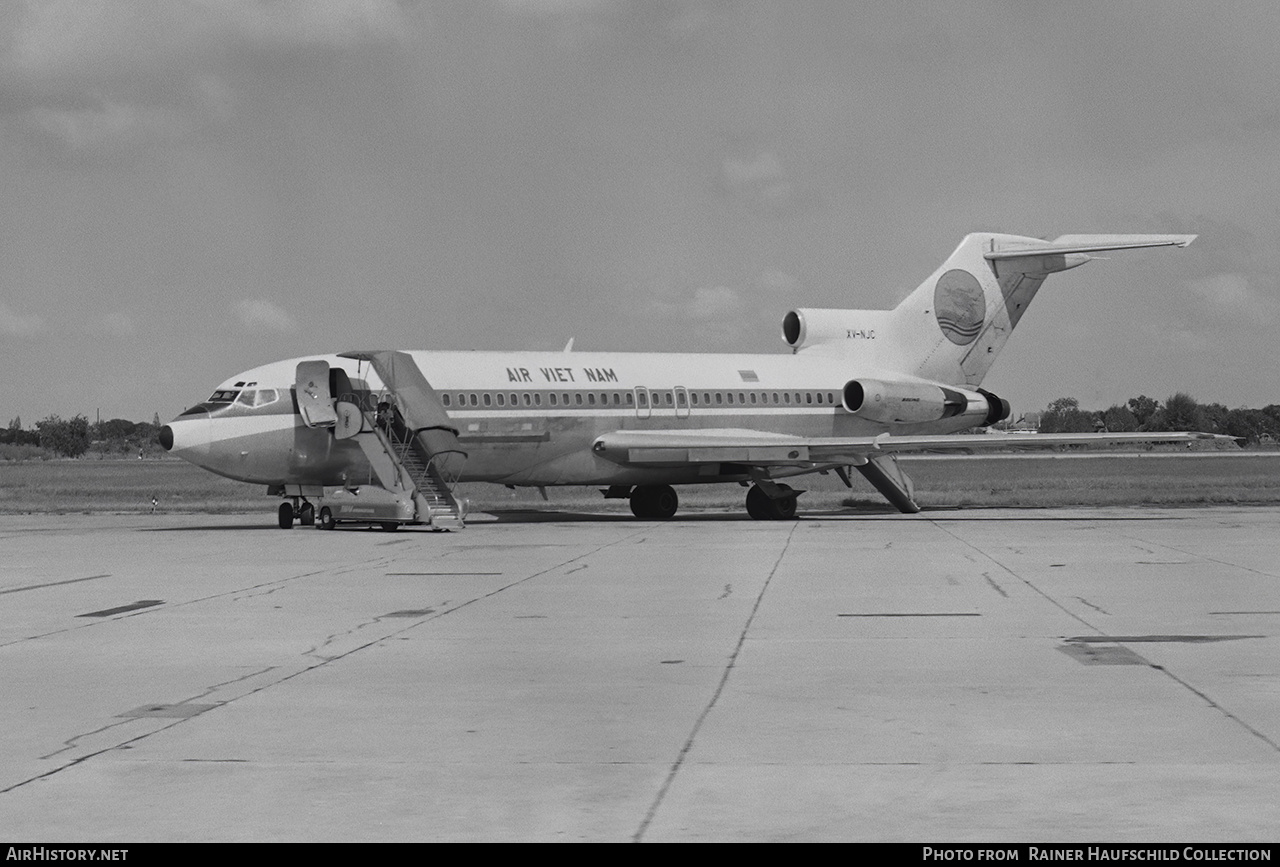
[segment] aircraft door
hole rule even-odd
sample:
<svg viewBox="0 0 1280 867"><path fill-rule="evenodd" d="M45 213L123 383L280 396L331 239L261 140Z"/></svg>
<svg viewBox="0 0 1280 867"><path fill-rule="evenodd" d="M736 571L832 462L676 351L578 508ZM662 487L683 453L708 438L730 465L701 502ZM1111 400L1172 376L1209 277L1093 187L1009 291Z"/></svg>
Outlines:
<svg viewBox="0 0 1280 867"><path fill-rule="evenodd" d="M643 419L647 419L651 416L650 397L649 390L644 387L637 387L634 389L636 408L636 412L637 418Z"/></svg>
<svg viewBox="0 0 1280 867"><path fill-rule="evenodd" d="M690 413L690 404L686 387L674 387L675 407L676 418L688 418Z"/></svg>
<svg viewBox="0 0 1280 867"><path fill-rule="evenodd" d="M300 362L296 369L296 398L300 413L307 427L330 427L337 424L337 416L329 386L329 364L322 360Z"/></svg>

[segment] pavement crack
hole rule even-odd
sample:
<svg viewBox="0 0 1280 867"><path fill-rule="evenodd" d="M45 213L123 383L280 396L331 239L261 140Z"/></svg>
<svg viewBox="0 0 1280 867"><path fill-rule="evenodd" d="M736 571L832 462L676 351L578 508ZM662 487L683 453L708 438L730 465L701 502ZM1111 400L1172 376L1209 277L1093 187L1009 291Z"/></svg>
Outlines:
<svg viewBox="0 0 1280 867"><path fill-rule="evenodd" d="M988 584L998 593L1003 597L1008 598L1008 594L991 576L989 572L985 572L981 574Z"/></svg>
<svg viewBox="0 0 1280 867"><path fill-rule="evenodd" d="M731 654L718 684L709 701L696 720L686 741L677 756L654 800L632 839L636 843L643 842L643 837L655 817L680 770L685 763L700 730L721 696L734 669L748 633L760 608L770 584L789 548L792 539L799 524L795 524L788 534L779 554L763 583L748 617L741 630L736 644Z"/></svg>
<svg viewBox="0 0 1280 867"><path fill-rule="evenodd" d="M1104 615L1110 616L1109 612L1098 606L1093 604L1083 597L1077 596L1072 598L1074 598L1084 605Z"/></svg>

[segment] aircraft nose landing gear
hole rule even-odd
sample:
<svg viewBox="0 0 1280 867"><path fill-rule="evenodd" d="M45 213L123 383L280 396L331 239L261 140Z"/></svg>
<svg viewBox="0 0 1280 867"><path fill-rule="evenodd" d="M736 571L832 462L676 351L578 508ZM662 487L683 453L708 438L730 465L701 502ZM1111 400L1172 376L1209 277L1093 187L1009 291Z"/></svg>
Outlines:
<svg viewBox="0 0 1280 867"><path fill-rule="evenodd" d="M292 528L296 519L302 526L312 526L315 522L315 514L314 507L311 503L296 497L292 502L282 502L278 511L278 527L287 530Z"/></svg>

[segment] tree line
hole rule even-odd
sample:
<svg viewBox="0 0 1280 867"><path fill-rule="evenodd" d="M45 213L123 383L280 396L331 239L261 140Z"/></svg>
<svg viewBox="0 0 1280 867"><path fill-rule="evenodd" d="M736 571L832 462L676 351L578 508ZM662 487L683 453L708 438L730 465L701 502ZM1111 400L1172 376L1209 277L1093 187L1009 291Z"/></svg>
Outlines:
<svg viewBox="0 0 1280 867"><path fill-rule="evenodd" d="M51 415L34 423L31 429L24 428L20 417L15 417L0 433L0 445L25 446L35 447L60 456L77 458L92 450L105 455L142 455L152 453L160 448L158 438L161 424L157 413L151 422L134 422L124 419L91 422L81 413L71 418L64 419L57 415Z"/></svg>
<svg viewBox="0 0 1280 867"><path fill-rule="evenodd" d="M1129 399L1126 404L1115 404L1104 410L1082 410L1076 398L1065 397L1054 400L1040 416L1039 431L1046 433L1065 433L1098 431L1129 432L1199 431L1233 436L1251 444L1280 441L1280 404L1272 404L1260 409L1242 408L1230 409L1219 403L1201 404L1183 391L1169 396L1163 404L1145 395Z"/></svg>

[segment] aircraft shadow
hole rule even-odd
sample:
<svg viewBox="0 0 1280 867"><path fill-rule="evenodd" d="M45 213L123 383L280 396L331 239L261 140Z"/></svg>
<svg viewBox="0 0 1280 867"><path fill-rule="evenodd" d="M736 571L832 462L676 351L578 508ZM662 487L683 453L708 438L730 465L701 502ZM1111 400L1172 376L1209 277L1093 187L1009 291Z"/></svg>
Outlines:
<svg viewBox="0 0 1280 867"><path fill-rule="evenodd" d="M1135 511L1130 514L1081 514L1078 510L1066 515L1049 510L1002 510L998 515L984 509L925 508L917 515L904 514L888 506L882 509L868 506L835 510L798 512L796 521L848 521L863 518L877 522L919 522L926 520L981 523L988 522L1122 522L1183 520L1181 516L1167 514L1151 515ZM481 528L487 524L590 523L638 523L643 521L627 513L578 512L549 509L503 509L475 513L468 521L470 528ZM208 532L281 531L273 522L265 520L261 523L212 524L205 525L137 528L139 532L177 533L188 532ZM744 512L726 511L694 511L690 510L665 521L643 520L645 524L672 523L691 524L756 522ZM363 532L384 534L388 532L377 526L354 524L336 527L335 532ZM429 531L427 527L404 527L396 532L407 533ZM310 531L315 527L295 527L294 531Z"/></svg>

